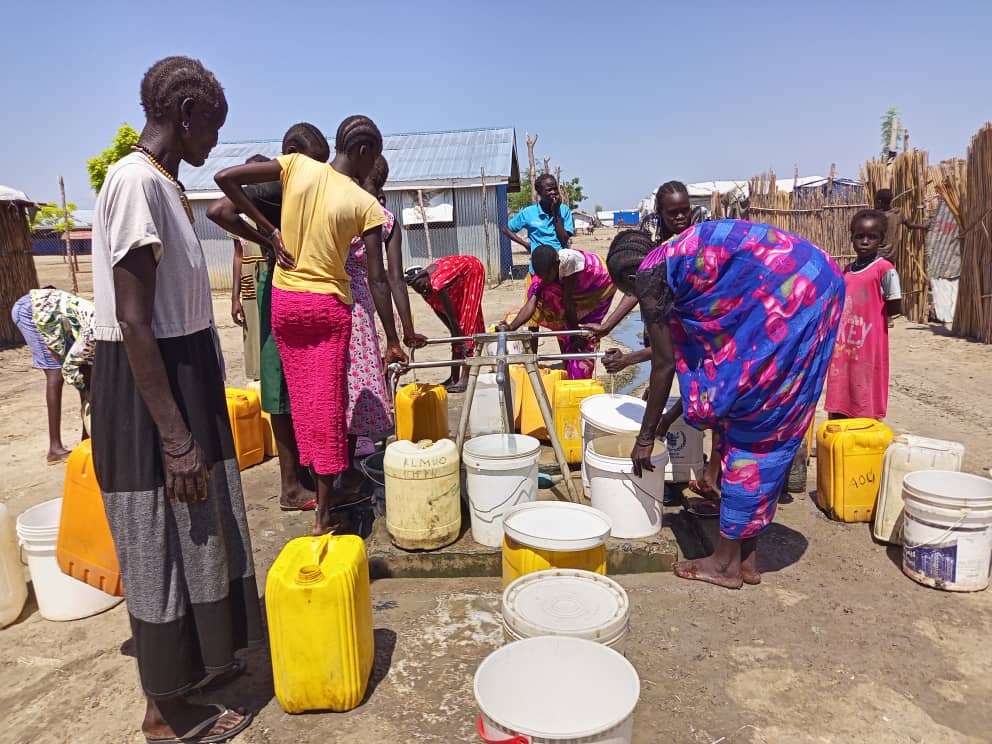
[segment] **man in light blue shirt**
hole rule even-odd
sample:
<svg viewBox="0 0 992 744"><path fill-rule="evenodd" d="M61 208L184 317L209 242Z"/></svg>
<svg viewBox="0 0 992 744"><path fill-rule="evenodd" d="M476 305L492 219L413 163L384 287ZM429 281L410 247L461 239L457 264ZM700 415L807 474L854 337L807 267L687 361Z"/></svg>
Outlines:
<svg viewBox="0 0 992 744"><path fill-rule="evenodd" d="M574 234L574 224L571 210L562 201L557 181L552 174L544 174L538 177L535 186L539 199L538 203L524 208L511 218L507 226L502 227L503 234L531 252L539 245L549 245L557 251L567 246L570 239ZM527 239L520 237L517 233L525 228L527 233Z"/></svg>

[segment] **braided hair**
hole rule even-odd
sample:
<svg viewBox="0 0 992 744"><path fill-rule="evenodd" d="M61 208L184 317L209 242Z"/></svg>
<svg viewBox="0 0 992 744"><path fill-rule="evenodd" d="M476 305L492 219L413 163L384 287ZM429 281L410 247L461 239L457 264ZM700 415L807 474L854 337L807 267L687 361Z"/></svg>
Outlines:
<svg viewBox="0 0 992 744"><path fill-rule="evenodd" d="M659 241L663 242L671 238L674 234L666 225L662 213L664 197L670 195L683 195L689 198L688 190L685 184L679 181L674 180L663 183L658 189L655 196L655 212L658 217L659 235Z"/></svg>
<svg viewBox="0 0 992 744"><path fill-rule="evenodd" d="M362 185L364 189L374 196L378 196L388 179L389 173L389 166L387 161L384 156L380 154L373 165L372 169Z"/></svg>
<svg viewBox="0 0 992 744"><path fill-rule="evenodd" d="M655 243L649 234L643 231L631 229L619 232L610 245L606 261L608 271L614 284L625 294L634 294L634 278L642 261L655 248Z"/></svg>
<svg viewBox="0 0 992 744"><path fill-rule="evenodd" d="M292 125L285 134L282 143L282 153L297 152L302 153L319 162L327 162L330 157L330 147L324 134L313 124L303 122Z"/></svg>
<svg viewBox="0 0 992 744"><path fill-rule="evenodd" d="M345 119L338 128L335 139L335 150L340 153L346 153L358 147L365 146L375 149L382 150L383 140L381 132L374 122L369 117L362 115L354 115Z"/></svg>
<svg viewBox="0 0 992 744"><path fill-rule="evenodd" d="M206 69L200 61L183 56L171 56L156 62L145 74L141 83L141 104L148 119L155 121L167 120L180 106L188 97L209 109L216 109L226 104L223 88L212 73Z"/></svg>

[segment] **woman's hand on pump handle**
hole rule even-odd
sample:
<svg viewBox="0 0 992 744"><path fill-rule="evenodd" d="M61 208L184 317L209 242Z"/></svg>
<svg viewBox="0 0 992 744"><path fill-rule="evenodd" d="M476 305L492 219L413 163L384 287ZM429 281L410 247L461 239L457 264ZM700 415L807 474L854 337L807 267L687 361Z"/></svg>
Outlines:
<svg viewBox="0 0 992 744"><path fill-rule="evenodd" d="M428 338L422 334L414 333L411 335L403 337L403 342L408 348L417 349L424 348L427 344Z"/></svg>

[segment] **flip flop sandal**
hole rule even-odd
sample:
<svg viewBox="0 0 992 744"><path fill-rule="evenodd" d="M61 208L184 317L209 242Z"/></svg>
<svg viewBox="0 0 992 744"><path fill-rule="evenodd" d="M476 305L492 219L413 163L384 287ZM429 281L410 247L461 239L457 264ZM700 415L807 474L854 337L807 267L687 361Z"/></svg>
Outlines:
<svg viewBox="0 0 992 744"><path fill-rule="evenodd" d="M313 511L316 507L316 498L314 497L304 502L298 506L287 506L280 503L280 509L285 512L302 511Z"/></svg>
<svg viewBox="0 0 992 744"><path fill-rule="evenodd" d="M206 734L222 717L230 713L240 714L235 711L218 704L210 705L217 710L217 714L209 717L186 733L178 737L160 739L146 737L147 744L221 744L230 740L246 729L252 721L254 714L250 713L245 713L241 722L235 726L221 733L212 735Z"/></svg>
<svg viewBox="0 0 992 744"><path fill-rule="evenodd" d="M693 479L688 482L688 488L695 493L700 496L711 498L713 496L719 496L718 492L713 488L704 482L701 482L695 479Z"/></svg>
<svg viewBox="0 0 992 744"><path fill-rule="evenodd" d="M190 695L208 692L218 689L232 682L244 673L247 667L247 663L244 659L236 658L227 669L221 671L216 673L209 674L202 680L191 688L187 694Z"/></svg>
<svg viewBox="0 0 992 744"><path fill-rule="evenodd" d="M715 518L720 516L720 500L712 498L703 498L691 500L683 496L682 503L684 510L695 517L704 518Z"/></svg>

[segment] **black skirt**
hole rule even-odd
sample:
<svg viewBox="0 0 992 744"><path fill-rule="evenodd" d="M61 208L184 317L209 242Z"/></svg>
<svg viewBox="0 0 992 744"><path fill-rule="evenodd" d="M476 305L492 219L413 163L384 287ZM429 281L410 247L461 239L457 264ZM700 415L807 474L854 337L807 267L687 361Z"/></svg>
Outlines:
<svg viewBox="0 0 992 744"><path fill-rule="evenodd" d="M223 379L212 331L208 329L188 336L157 340L173 395L189 428L204 453L209 472L207 501L186 504L166 498L159 433L136 387L123 343L100 341L96 344L91 408L94 466L117 550L143 690L151 697L167 697L184 693L209 673L223 670L232 663L235 651L262 641L261 617L239 469L226 407Z"/></svg>

